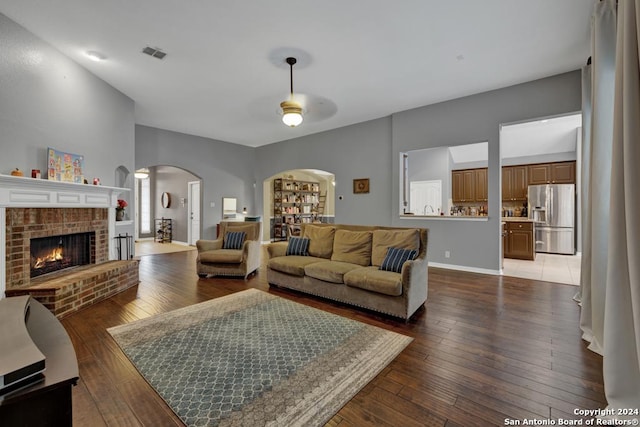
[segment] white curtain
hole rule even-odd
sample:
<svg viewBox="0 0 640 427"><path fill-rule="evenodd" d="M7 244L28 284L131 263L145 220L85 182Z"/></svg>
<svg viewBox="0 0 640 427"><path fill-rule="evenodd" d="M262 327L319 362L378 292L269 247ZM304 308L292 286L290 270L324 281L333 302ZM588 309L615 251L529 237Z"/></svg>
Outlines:
<svg viewBox="0 0 640 427"><path fill-rule="evenodd" d="M596 4L592 20L592 63L583 73L591 76L590 83L590 107L591 117L586 121L591 123L590 130L583 135L583 160L582 183L584 190L582 197L583 239L582 243L581 288L581 299L582 303L581 324L584 339L591 343L589 348L598 353L603 354L605 296L608 253L608 231L609 223L612 143L615 69L616 15L616 0L605 0Z"/></svg>
<svg viewBox="0 0 640 427"><path fill-rule="evenodd" d="M596 4L593 17L592 68L583 70L583 85L591 73L591 102L584 111L591 125L583 141L583 152L585 156L583 175L588 180L583 198L583 256L580 298L582 303L581 322L583 337L591 343L589 348L602 354L605 391L609 409L640 408L640 215L640 96L640 71L639 50L640 0L619 0L616 25L616 0L605 0ZM638 418L637 413L632 415L624 418Z"/></svg>
<svg viewBox="0 0 640 427"><path fill-rule="evenodd" d="M609 234L604 327L604 355L603 364L606 395L610 408L640 408L640 224L638 215L640 211L640 73L639 48L640 0L624 0L619 3L617 29L614 117L613 134Z"/></svg>

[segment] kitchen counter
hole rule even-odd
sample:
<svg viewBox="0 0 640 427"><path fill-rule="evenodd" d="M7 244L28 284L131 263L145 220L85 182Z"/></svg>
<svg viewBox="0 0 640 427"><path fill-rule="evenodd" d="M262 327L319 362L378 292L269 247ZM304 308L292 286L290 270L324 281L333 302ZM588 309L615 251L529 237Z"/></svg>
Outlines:
<svg viewBox="0 0 640 427"><path fill-rule="evenodd" d="M526 217L502 217L501 221L502 220L504 222L528 222L535 223L535 221Z"/></svg>
<svg viewBox="0 0 640 427"><path fill-rule="evenodd" d="M418 215L400 214L400 219L425 220L446 220L469 221L488 221L489 216L461 216L439 215Z"/></svg>

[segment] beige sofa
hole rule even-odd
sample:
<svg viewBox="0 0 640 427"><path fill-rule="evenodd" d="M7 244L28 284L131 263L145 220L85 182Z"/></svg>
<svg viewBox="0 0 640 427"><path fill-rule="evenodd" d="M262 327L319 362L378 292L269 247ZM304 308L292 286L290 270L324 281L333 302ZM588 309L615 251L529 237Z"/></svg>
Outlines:
<svg viewBox="0 0 640 427"><path fill-rule="evenodd" d="M260 267L260 222L240 222L224 221L220 223L219 236L217 240L197 240L196 245L198 252L196 263L197 273L200 277L215 276L240 276L245 278ZM245 231L246 236L241 249L223 249L226 232Z"/></svg>
<svg viewBox="0 0 640 427"><path fill-rule="evenodd" d="M267 248L267 279L270 285L288 288L395 316L406 320L426 302L428 289L427 264L426 260L428 229L326 224L302 224L301 236L309 239L308 256L287 255L287 242L270 243ZM379 268L383 261L389 247L415 249L419 252L416 258L403 264L400 272L384 271Z"/></svg>

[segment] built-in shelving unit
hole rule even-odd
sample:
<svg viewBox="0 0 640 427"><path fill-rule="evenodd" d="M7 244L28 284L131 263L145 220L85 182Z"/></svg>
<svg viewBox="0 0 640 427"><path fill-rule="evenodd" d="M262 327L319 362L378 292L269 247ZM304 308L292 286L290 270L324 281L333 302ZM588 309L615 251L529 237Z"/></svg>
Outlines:
<svg viewBox="0 0 640 427"><path fill-rule="evenodd" d="M299 224L315 222L319 220L320 186L318 182L278 178L273 181L273 219L272 238L274 241L287 240L289 236L299 230Z"/></svg>

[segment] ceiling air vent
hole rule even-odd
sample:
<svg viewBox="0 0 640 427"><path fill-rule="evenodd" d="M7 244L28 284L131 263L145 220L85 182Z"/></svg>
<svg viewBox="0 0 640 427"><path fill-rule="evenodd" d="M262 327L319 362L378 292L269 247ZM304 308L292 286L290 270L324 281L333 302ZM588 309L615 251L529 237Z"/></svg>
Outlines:
<svg viewBox="0 0 640 427"><path fill-rule="evenodd" d="M160 49L148 47L145 47L142 52L158 59L163 59L166 55L166 53L162 52Z"/></svg>

